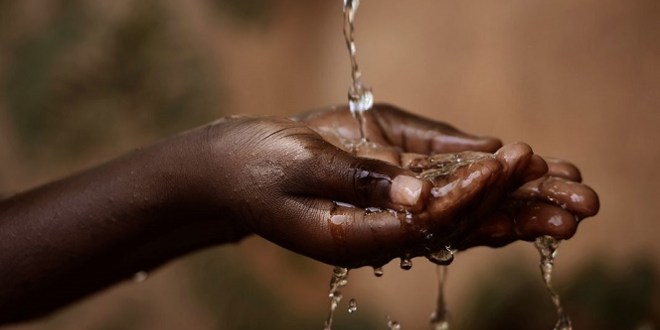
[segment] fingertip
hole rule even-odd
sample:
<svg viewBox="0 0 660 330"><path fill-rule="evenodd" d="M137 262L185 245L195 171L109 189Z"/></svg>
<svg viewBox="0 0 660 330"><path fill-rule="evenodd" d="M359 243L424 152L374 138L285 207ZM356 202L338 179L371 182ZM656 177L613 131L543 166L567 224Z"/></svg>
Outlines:
<svg viewBox="0 0 660 330"><path fill-rule="evenodd" d="M408 175L397 175L392 181L389 194L391 202L399 209L402 209L414 212L420 211L424 208L432 187L431 183Z"/></svg>
<svg viewBox="0 0 660 330"><path fill-rule="evenodd" d="M548 235L558 239L568 239L574 236L577 230L578 224L576 217L570 212L560 207L539 202L531 202L521 208L516 217L516 232L521 239L531 241L540 236Z"/></svg>
<svg viewBox="0 0 660 330"><path fill-rule="evenodd" d="M556 158L546 157L545 159L548 165L548 174L552 176L561 177L573 181L578 182L582 182L582 178L580 170L573 164L567 161Z"/></svg>
<svg viewBox="0 0 660 330"><path fill-rule="evenodd" d="M558 203L561 206L573 212L582 218L592 216L597 214L600 205L598 196L592 188L584 184L557 177L548 177L541 183L539 193L549 201Z"/></svg>
<svg viewBox="0 0 660 330"><path fill-rule="evenodd" d="M533 154L533 150L528 144L520 142L515 142L503 146L495 152L495 156L500 160L509 163L519 159L524 159L525 163L531 158Z"/></svg>
<svg viewBox="0 0 660 330"><path fill-rule="evenodd" d="M541 157L535 154L533 154L528 162L527 167L524 171L522 178L524 182L532 181L541 177L548 172L548 165L545 160Z"/></svg>
<svg viewBox="0 0 660 330"><path fill-rule="evenodd" d="M493 137L486 136L476 137L476 143L474 151L478 151L494 153L504 145L501 140L497 138Z"/></svg>
<svg viewBox="0 0 660 330"><path fill-rule="evenodd" d="M595 216L599 211L600 207L600 203L598 194L596 193L594 189L589 186L582 184L583 192L585 198L581 204L581 209L580 207L581 215L583 218Z"/></svg>

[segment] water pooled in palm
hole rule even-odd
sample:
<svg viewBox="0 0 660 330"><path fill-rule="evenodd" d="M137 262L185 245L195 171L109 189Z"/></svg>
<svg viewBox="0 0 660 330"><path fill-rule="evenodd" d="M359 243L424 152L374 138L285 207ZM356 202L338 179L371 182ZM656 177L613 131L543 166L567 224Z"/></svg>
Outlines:
<svg viewBox="0 0 660 330"><path fill-rule="evenodd" d="M348 92L349 107L353 116L357 119L362 142L367 140L365 124L364 112L372 108L374 100L371 88L363 83L361 78L361 73L358 66L356 56L357 51L354 39L354 24L355 16L361 0L344 0L343 10L344 16L344 24L343 31L347 48L350 56L352 84Z"/></svg>
<svg viewBox="0 0 660 330"><path fill-rule="evenodd" d="M563 308L559 296L552 287L552 272L557 249L560 242L551 236L543 236L536 239L534 244L541 256L540 264L540 268L542 276L548 292L557 312L558 318L557 322L554 327L554 330L572 330L571 320Z"/></svg>
<svg viewBox="0 0 660 330"><path fill-rule="evenodd" d="M324 325L324 330L331 330L333 321L334 313L336 309L343 297L340 289L348 284L348 279L347 279L349 271L347 268L335 267L333 271L330 283L330 290L329 294L330 302L330 306L329 313Z"/></svg>

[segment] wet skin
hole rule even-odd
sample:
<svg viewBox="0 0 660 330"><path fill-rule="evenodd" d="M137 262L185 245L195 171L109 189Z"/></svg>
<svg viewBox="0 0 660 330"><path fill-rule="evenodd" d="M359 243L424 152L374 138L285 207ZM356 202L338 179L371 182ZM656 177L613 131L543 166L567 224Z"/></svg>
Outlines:
<svg viewBox="0 0 660 330"><path fill-rule="evenodd" d="M335 243L328 243L335 259L327 262L349 266L365 265L380 266L395 257L424 255L450 245L454 248L463 249L481 245L500 247L517 240L533 240L538 236L549 235L559 239L568 239L574 235L580 220L596 214L599 208L599 201L595 191L581 183L580 171L572 163L552 158L547 160L535 154L527 144L517 143L502 146L498 139L471 136L445 124L427 121L388 105L378 105L376 111L367 114L367 134L372 144L366 147L360 147L357 125L344 108L304 115L299 117L327 140L345 151L364 157L374 158L406 168L419 175L442 164L451 169L442 175L425 179L432 183L432 188L419 209L406 208L411 212L374 211L352 206L335 205L331 210L328 223ZM453 162L457 157L464 162Z"/></svg>
<svg viewBox="0 0 660 330"><path fill-rule="evenodd" d="M135 151L101 166L0 201L0 324L37 317L143 270L149 270L176 257L209 246L237 241L254 233L296 252L330 264L346 266L380 265L403 254L422 255L430 247L448 242L461 249L479 245L501 246L515 240L547 234L563 239L573 236L579 219L596 214L598 207L597 195L580 181L579 171L571 164L557 160L545 161L524 144L501 145L499 139L470 136L448 125L423 119L387 105L378 105L368 115L368 136L377 148L351 148L350 141L358 141L358 127L346 108L324 109L290 119L230 117L181 134L150 147ZM415 178L444 156L437 153L463 153L464 158L478 158L469 165L460 164L444 175L431 180ZM391 210L374 212L373 207Z"/></svg>

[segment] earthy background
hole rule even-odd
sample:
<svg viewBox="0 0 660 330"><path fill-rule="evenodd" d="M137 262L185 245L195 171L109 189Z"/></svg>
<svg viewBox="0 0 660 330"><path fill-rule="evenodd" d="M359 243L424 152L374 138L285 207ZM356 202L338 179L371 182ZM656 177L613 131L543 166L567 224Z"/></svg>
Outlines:
<svg viewBox="0 0 660 330"><path fill-rule="evenodd" d="M660 159L660 5L657 0L454 1L432 0L363 0L357 19L358 54L365 81L373 86L377 100L396 104L423 115L447 121L470 132L501 137L505 142L526 141L539 153L570 159L581 167L585 180L601 194L601 214L583 223L575 238L562 244L557 262L557 284L578 329L660 329L660 221L660 176L656 172ZM287 115L345 101L350 68L341 33L341 1L259 0L98 0L0 0L0 195L9 195L94 165L171 134L228 114ZM175 261L150 274L146 282L126 282L42 320L8 329L321 329L328 308L327 287L331 267L295 255L256 237L235 246L212 248ZM448 301L459 329L550 329L555 317L537 272L537 255L529 243L517 243L498 250L481 248L461 253L449 270ZM388 313L407 329L425 329L436 296L435 266L416 258L413 270L405 273L393 262L377 280L369 268L353 271L345 296L358 299L359 313L348 315L343 306L337 329L384 329Z"/></svg>

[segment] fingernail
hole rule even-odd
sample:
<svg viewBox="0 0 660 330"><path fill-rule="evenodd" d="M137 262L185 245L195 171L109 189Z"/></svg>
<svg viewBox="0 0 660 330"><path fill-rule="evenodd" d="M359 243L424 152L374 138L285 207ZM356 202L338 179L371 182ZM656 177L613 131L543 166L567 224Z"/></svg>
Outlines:
<svg viewBox="0 0 660 330"><path fill-rule="evenodd" d="M403 175L399 175L393 179L390 191L390 198L392 202L404 206L415 206L419 200L424 186L424 182L416 178Z"/></svg>

